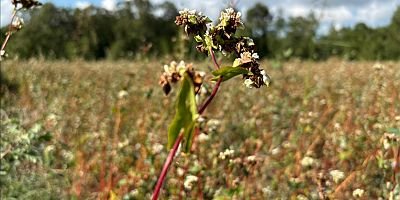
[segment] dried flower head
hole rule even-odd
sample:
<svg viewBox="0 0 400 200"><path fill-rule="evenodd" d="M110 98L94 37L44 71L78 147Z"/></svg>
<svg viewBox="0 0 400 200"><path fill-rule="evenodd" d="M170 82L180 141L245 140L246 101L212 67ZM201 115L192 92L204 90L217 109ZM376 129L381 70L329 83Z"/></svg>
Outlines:
<svg viewBox="0 0 400 200"><path fill-rule="evenodd" d="M161 85L165 94L168 95L170 92L172 88L171 87L171 83L177 83L183 77L185 73L187 73L191 79L195 87L195 91L196 93L199 91L202 84L203 83L204 73L199 71L195 71L191 64L185 64L184 60L179 63L173 61L168 65L164 65L164 71L160 78L159 84Z"/></svg>
<svg viewBox="0 0 400 200"><path fill-rule="evenodd" d="M43 4L38 1L34 0L12 0L12 4L16 7L18 7L19 5L23 6L21 7L27 9L33 8L33 7L42 5Z"/></svg>

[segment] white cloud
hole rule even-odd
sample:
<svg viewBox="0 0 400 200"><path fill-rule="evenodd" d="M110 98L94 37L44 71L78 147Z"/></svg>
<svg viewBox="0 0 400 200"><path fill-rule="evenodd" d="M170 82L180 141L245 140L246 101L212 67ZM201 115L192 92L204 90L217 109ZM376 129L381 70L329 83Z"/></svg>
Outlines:
<svg viewBox="0 0 400 200"><path fill-rule="evenodd" d="M89 2L85 1L77 1L75 5L78 9L84 9L90 6L91 4Z"/></svg>
<svg viewBox="0 0 400 200"><path fill-rule="evenodd" d="M296 17L300 16L304 17L308 15L311 11L311 10L304 5L293 5L286 7L284 10L284 12L290 16Z"/></svg>
<svg viewBox="0 0 400 200"><path fill-rule="evenodd" d="M343 23L343 22L351 20L354 17L350 9L344 6L341 6L337 7L333 7L325 9L318 9L316 12L317 16L321 16L321 21L324 22L338 22Z"/></svg>
<svg viewBox="0 0 400 200"><path fill-rule="evenodd" d="M111 11L116 9L116 2L117 4L116 0L102 0L101 5L102 7L106 9Z"/></svg>
<svg viewBox="0 0 400 200"><path fill-rule="evenodd" d="M396 8L396 4L399 5L400 1L394 1L390 3L385 4L379 3L375 1L373 1L363 7L359 8L356 13L356 21L364 22L365 23L372 26L379 26L390 22L391 15L393 14Z"/></svg>
<svg viewBox="0 0 400 200"><path fill-rule="evenodd" d="M0 25L1 27L5 26L10 23L12 13L13 9L13 5L12 5L10 0L1 0L1 20Z"/></svg>

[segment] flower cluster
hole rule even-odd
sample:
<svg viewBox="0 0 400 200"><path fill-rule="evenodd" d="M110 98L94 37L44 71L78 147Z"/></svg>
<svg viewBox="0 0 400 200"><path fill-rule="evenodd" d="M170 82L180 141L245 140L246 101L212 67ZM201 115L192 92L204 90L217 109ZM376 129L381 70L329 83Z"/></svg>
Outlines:
<svg viewBox="0 0 400 200"><path fill-rule="evenodd" d="M170 93L171 89L171 83L176 83L183 77L185 73L187 73L191 79L195 89L196 94L200 89L201 85L202 85L204 76L204 72L195 71L191 64L185 64L184 60L179 63L173 61L168 65L164 65L164 71L160 78L159 84L161 85L165 94L167 95Z"/></svg>
<svg viewBox="0 0 400 200"><path fill-rule="evenodd" d="M43 4L35 0L12 0L12 4L16 7L18 7L19 5L23 6L21 7L27 9L33 8L33 7L42 5Z"/></svg>
<svg viewBox="0 0 400 200"><path fill-rule="evenodd" d="M236 34L237 29L244 26L241 20L241 12L236 12L233 8L229 8L222 12L217 25L213 26L208 18L198 13L194 10L190 11L186 10L180 12L180 15L176 17L175 23L179 26L184 26L185 32L189 35L193 35L197 43L196 49L200 52L207 54L214 50L222 52L225 56L228 53L233 54L237 57L233 63L233 67L241 67L246 69L249 73L243 74L244 84L250 88L254 87L259 88L264 85L268 86L270 82L270 78L264 70L260 68L259 57L255 50L255 45L252 39L248 37L237 37Z"/></svg>
<svg viewBox="0 0 400 200"><path fill-rule="evenodd" d="M234 153L234 150L230 149L226 149L224 152L220 152L218 156L219 159L224 160L227 158L232 157L233 157Z"/></svg>
<svg viewBox="0 0 400 200"><path fill-rule="evenodd" d="M343 172L339 170L333 170L328 173L332 176L332 180L333 179L335 183L337 183L345 177L345 176L344 172Z"/></svg>
<svg viewBox="0 0 400 200"><path fill-rule="evenodd" d="M13 19L13 20L10 26L10 31L16 32L17 31L21 30L24 24L24 22L22 18L17 16Z"/></svg>
<svg viewBox="0 0 400 200"><path fill-rule="evenodd" d="M188 190L191 190L193 186L194 183L198 181L198 177L197 176L189 175L185 178L184 184L184 188Z"/></svg>
<svg viewBox="0 0 400 200"><path fill-rule="evenodd" d="M195 10L191 10L185 9L184 10L179 12L180 15L176 17L175 23L179 26L184 26L185 31L188 35L192 34L196 34L205 33L207 29L207 24L211 22L211 20L207 17L203 15L199 12L197 14Z"/></svg>

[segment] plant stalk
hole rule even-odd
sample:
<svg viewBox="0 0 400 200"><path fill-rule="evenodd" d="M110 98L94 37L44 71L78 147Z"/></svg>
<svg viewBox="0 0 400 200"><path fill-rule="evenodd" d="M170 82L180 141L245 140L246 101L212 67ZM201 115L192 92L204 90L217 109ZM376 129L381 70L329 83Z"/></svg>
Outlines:
<svg viewBox="0 0 400 200"><path fill-rule="evenodd" d="M220 86L220 85L222 82L222 77L220 77L217 82L217 83L213 89L212 93L211 94L206 100L204 104L202 105L198 111L199 114L201 115L207 107L211 102L216 95Z"/></svg>
<svg viewBox="0 0 400 200"><path fill-rule="evenodd" d="M216 69L219 69L220 67L216 59L215 54L211 47L210 47L209 51L213 62Z"/></svg>
<svg viewBox="0 0 400 200"><path fill-rule="evenodd" d="M178 138L176 140L173 147L170 151L168 156L164 164L162 171L158 180L155 188L153 193L152 200L157 200L163 183L165 179L168 172L169 168L170 167L180 144L183 138L183 134L180 134Z"/></svg>
<svg viewBox="0 0 400 200"><path fill-rule="evenodd" d="M1 51L3 51L5 48L12 34L11 30L12 24L16 15L17 11L15 8L12 15L11 21L9 25L8 32L4 42L3 43L1 47Z"/></svg>
<svg viewBox="0 0 400 200"><path fill-rule="evenodd" d="M162 186L168 172L169 168L171 165L180 144L183 138L183 134L180 134L178 138L176 140L174 144L172 149L171 149L165 162L163 166L163 168L159 177L152 196L152 200L157 200L159 196ZM200 115L204 112L207 107L211 102L216 95L221 84L223 79L220 77L217 82L214 88L213 89L212 94L208 97L203 105L199 108L198 113ZM214 53L212 49L210 47L209 51L213 62L216 69L219 69L220 67L217 61Z"/></svg>

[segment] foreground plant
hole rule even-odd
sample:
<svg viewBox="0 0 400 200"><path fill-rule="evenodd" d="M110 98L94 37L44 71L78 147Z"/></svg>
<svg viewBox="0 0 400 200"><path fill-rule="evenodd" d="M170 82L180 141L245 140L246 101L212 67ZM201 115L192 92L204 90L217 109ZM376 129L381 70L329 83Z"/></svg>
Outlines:
<svg viewBox="0 0 400 200"><path fill-rule="evenodd" d="M5 40L3 42L0 51L0 60L7 56L5 49L8 43L11 36L16 32L22 29L24 24L24 22L22 18L16 15L21 10L25 10L34 8L34 7L42 5L41 3L35 0L13 0L10 2L14 5L13 14L12 12L11 22L9 25L8 31L7 31Z"/></svg>
<svg viewBox="0 0 400 200"><path fill-rule="evenodd" d="M186 64L182 60L179 64L172 61L170 65L164 65L164 72L160 79L160 84L167 96L170 92L173 84L180 83L180 87L176 101L176 112L168 130L168 146L171 150L165 162L161 173L153 193L152 199L158 199L159 194L169 168L180 146L182 146L184 152L188 153L191 149L194 137L199 133L199 125L198 120L217 93L222 82L226 81L236 76L241 75L245 86L251 88L259 88L263 86L269 86L270 82L270 78L264 70L260 68L259 57L255 50L255 45L252 39L248 37L236 36L236 32L238 28L243 28L243 24L241 20L241 13L229 8L222 12L218 24L214 26L209 18L195 11L184 10L179 12L180 15L176 17L176 24L183 27L187 35L193 37L197 43L196 49L200 52L210 56L216 69L211 73L214 77L212 80L216 82L211 94L198 108L195 96L199 94L205 76L204 72L196 71L191 64ZM224 55L233 55L236 57L231 66L220 67L215 56L215 52L220 52Z"/></svg>

